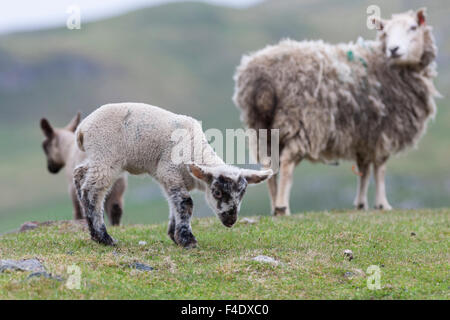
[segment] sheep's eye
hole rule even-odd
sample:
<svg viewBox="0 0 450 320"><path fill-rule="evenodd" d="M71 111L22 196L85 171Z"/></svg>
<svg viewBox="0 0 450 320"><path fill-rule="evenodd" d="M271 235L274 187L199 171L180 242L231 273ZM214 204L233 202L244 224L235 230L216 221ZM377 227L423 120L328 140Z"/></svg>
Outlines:
<svg viewBox="0 0 450 320"><path fill-rule="evenodd" d="M411 26L410 29L411 31L415 31L417 28L417 26L415 25Z"/></svg>
<svg viewBox="0 0 450 320"><path fill-rule="evenodd" d="M222 196L222 192L219 190L215 190L213 193L214 197L218 199L220 199Z"/></svg>

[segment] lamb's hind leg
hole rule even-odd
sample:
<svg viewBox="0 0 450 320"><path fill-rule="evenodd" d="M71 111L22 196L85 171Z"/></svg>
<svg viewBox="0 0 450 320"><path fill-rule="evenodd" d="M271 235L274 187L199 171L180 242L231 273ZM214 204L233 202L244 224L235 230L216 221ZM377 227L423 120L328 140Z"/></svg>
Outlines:
<svg viewBox="0 0 450 320"><path fill-rule="evenodd" d="M123 210L124 202L123 197L126 187L126 180L123 176L114 183L112 188L106 199L105 205L105 209L108 217L108 219L111 225L116 226L120 225L122 214L123 216Z"/></svg>
<svg viewBox="0 0 450 320"><path fill-rule="evenodd" d="M105 245L114 245L115 241L107 232L103 216L103 205L106 194L115 178L110 166L98 164L85 164L76 168L74 172L74 181L80 201L85 213L92 240Z"/></svg>
<svg viewBox="0 0 450 320"><path fill-rule="evenodd" d="M367 194L370 178L370 162L366 161L362 159L358 158L357 160L357 164L359 172L357 192L356 197L354 201L354 205L357 209L362 210L368 210L368 205Z"/></svg>
<svg viewBox="0 0 450 320"><path fill-rule="evenodd" d="M386 194L385 182L386 162L388 160L382 161L384 162L374 164L374 168L376 187L375 207L376 209L385 210L391 210L392 208L387 199Z"/></svg>

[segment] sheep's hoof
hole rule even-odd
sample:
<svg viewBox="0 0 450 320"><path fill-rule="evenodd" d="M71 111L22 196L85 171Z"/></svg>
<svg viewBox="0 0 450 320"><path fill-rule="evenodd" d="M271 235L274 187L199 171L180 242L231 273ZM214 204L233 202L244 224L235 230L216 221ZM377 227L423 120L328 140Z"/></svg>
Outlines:
<svg viewBox="0 0 450 320"><path fill-rule="evenodd" d="M375 205L375 209L379 210L388 211L392 210L392 207L388 204L377 204L379 205Z"/></svg>
<svg viewBox="0 0 450 320"><path fill-rule="evenodd" d="M367 210L368 208L367 204L363 203L360 203L356 205L356 209L359 210Z"/></svg>
<svg viewBox="0 0 450 320"><path fill-rule="evenodd" d="M275 216L282 216L289 215L287 208L288 207L275 207L273 214Z"/></svg>
<svg viewBox="0 0 450 320"><path fill-rule="evenodd" d="M197 241L195 237L190 230L186 227L181 227L175 231L174 240L177 244L185 248L186 249L191 249L196 247L197 245Z"/></svg>

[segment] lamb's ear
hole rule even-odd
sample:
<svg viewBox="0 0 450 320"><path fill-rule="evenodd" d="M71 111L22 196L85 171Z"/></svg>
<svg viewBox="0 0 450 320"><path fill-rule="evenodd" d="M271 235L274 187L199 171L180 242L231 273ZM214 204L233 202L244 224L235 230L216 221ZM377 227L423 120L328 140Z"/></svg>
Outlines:
<svg viewBox="0 0 450 320"><path fill-rule="evenodd" d="M241 174L247 181L250 184L256 184L264 181L273 175L273 171L271 169L265 170L259 170L261 171L256 170L242 169Z"/></svg>
<svg viewBox="0 0 450 320"><path fill-rule="evenodd" d="M81 113L79 112L77 112L76 116L73 118L65 128L70 131L75 132L80 122L81 118Z"/></svg>
<svg viewBox="0 0 450 320"><path fill-rule="evenodd" d="M376 30L381 31L383 30L385 25L385 21L382 19L378 17L373 17L371 21L374 26L375 26Z"/></svg>
<svg viewBox="0 0 450 320"><path fill-rule="evenodd" d="M54 131L52 127L46 118L42 118L40 122L40 125L42 130L44 134L47 138L52 138L54 135Z"/></svg>
<svg viewBox="0 0 450 320"><path fill-rule="evenodd" d="M422 8L418 10L417 10L416 14L417 18L417 22L419 26L425 25L426 21L426 8Z"/></svg>
<svg viewBox="0 0 450 320"><path fill-rule="evenodd" d="M197 164L192 163L187 165L188 169L191 174L191 175L200 180L204 181L208 183L212 182L213 176L213 175L210 170L210 168L206 166L202 166Z"/></svg>

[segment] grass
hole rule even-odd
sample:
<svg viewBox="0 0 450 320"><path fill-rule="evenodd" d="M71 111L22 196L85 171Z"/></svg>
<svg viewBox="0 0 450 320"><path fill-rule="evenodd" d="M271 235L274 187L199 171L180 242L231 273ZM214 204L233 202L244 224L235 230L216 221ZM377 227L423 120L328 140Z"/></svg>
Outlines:
<svg viewBox="0 0 450 320"><path fill-rule="evenodd" d="M194 219L192 226L200 247L189 251L176 247L166 235L166 224L146 225L134 225L110 228L110 233L120 242L116 248L105 247L90 241L87 231L68 223L39 228L30 232L3 235L0 239L0 255L2 259L39 258L49 271L64 278L63 282L42 278L26 280L28 274L21 272L0 272L0 299L449 299L449 209L431 210L397 211L387 213L374 211L364 212L310 212L282 218L259 217L256 224L237 223L232 229L224 228L216 218ZM381 290L367 289L367 268L373 264L381 269ZM81 271L81 289L70 290L64 284L68 278L67 267L77 265ZM137 261L152 266L154 271L144 272L129 268L129 264ZM279 261L278 266L254 261L256 255L267 255ZM354 259L349 261L342 256L345 249L353 250ZM139 245L140 240L145 240L147 245ZM345 277L346 272L351 272L353 277Z"/></svg>

